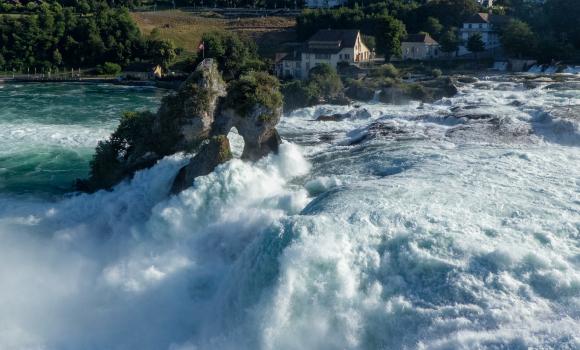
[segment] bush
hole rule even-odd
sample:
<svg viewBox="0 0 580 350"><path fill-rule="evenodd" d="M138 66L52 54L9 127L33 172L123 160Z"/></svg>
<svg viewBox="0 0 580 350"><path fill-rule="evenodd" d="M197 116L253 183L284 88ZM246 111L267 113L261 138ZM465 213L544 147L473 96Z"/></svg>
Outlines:
<svg viewBox="0 0 580 350"><path fill-rule="evenodd" d="M122 70L121 66L115 63L107 62L106 62L102 65L97 66L97 67L96 71L98 75L118 75L120 74Z"/></svg>
<svg viewBox="0 0 580 350"><path fill-rule="evenodd" d="M220 70L226 81L234 79L245 73L249 70L248 66L252 67L256 67L260 58L257 52L257 47L254 41L244 36L239 35L235 33L222 31L212 31L204 34L202 38L205 45L205 58L214 58L217 62ZM198 63L202 58L198 56Z"/></svg>
<svg viewBox="0 0 580 350"><path fill-rule="evenodd" d="M320 97L333 97L342 93L343 87L342 82L335 69L327 64L320 64L311 69L309 73L309 84L314 86L316 90L318 90Z"/></svg>
<svg viewBox="0 0 580 350"><path fill-rule="evenodd" d="M431 71L431 75L436 78L438 78L442 75L442 71L439 69L436 68Z"/></svg>
<svg viewBox="0 0 580 350"><path fill-rule="evenodd" d="M383 87L391 87L396 85L396 81L392 78L387 77L382 79L381 78L380 85Z"/></svg>
<svg viewBox="0 0 580 350"><path fill-rule="evenodd" d="M288 111L304 107L311 105L316 98L316 93L310 89L308 84L303 82L299 80L294 80L287 83L283 84L281 90L284 97L284 109Z"/></svg>
<svg viewBox="0 0 580 350"><path fill-rule="evenodd" d="M152 126L155 115L150 112L125 112L119 126L109 139L98 143L94 157L90 164L91 170L91 177L89 181L83 184L84 190L95 190L101 188L110 188L120 181L125 175L125 169L121 166L128 158L137 155L142 155L155 141L151 134Z"/></svg>
<svg viewBox="0 0 580 350"><path fill-rule="evenodd" d="M389 63L390 64L385 64L371 71L371 76L379 77L396 78L399 76L399 72L397 68L393 65Z"/></svg>
<svg viewBox="0 0 580 350"><path fill-rule="evenodd" d="M277 78L265 72L250 72L247 74L243 75L229 86L228 91L228 96L225 105L235 110L242 115L252 113L252 109L257 105L263 106L274 113L278 108L282 107L283 98L280 92L280 85Z"/></svg>
<svg viewBox="0 0 580 350"><path fill-rule="evenodd" d="M429 97L429 92L422 85L418 84L410 84L405 87L405 91L407 95L411 98L415 100L426 101Z"/></svg>
<svg viewBox="0 0 580 350"><path fill-rule="evenodd" d="M147 55L153 63L158 64L165 68L167 68L169 65L175 58L177 56L176 49L172 41L168 40L160 39L149 39L146 43L146 47Z"/></svg>
<svg viewBox="0 0 580 350"><path fill-rule="evenodd" d="M327 64L320 64L311 69L309 73L309 79L306 81L294 81L284 84L282 90L284 97L284 107L287 111L295 109L314 105L323 101L334 101L344 99L344 87L340 78L335 69Z"/></svg>

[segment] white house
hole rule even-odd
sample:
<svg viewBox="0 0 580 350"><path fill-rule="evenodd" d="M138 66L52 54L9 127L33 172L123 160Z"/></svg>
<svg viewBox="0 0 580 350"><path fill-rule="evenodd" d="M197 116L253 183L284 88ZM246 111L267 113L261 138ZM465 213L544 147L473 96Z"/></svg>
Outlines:
<svg viewBox="0 0 580 350"><path fill-rule="evenodd" d="M412 34L407 36L401 43L402 53L402 60L427 60L439 58L440 51L438 42L433 39L428 33L421 33L419 34Z"/></svg>
<svg viewBox="0 0 580 350"><path fill-rule="evenodd" d="M321 30L316 33L304 44L290 53L279 55L276 64L276 73L280 78L292 77L302 79L307 78L310 70L317 65L325 63L336 69L339 63L352 64L356 64L370 61L375 56L363 42L359 30L328 30Z"/></svg>
<svg viewBox="0 0 580 350"><path fill-rule="evenodd" d="M462 28L460 30L460 37L463 43L459 48L459 56L471 53L467 49L467 42L471 36L477 33L480 34L486 50L495 50L501 48L501 45L499 31L499 27L505 24L509 21L509 17L505 16L485 13L479 13L472 16L465 21Z"/></svg>
<svg viewBox="0 0 580 350"><path fill-rule="evenodd" d="M306 3L306 7L309 8L333 8L342 6L346 4L348 0L307 0Z"/></svg>

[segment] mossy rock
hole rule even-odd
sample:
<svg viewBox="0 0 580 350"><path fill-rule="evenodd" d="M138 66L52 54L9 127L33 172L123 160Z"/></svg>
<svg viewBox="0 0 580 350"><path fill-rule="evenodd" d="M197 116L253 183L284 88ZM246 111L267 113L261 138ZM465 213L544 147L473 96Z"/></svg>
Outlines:
<svg viewBox="0 0 580 350"><path fill-rule="evenodd" d="M283 103L283 98L280 89L280 84L277 78L265 72L250 72L240 77L240 79L231 83L228 89L228 94L224 104L224 108L230 108L234 110L241 116L250 115L258 105L269 111L264 115L260 116L261 118L270 119L274 117L273 114L281 108Z"/></svg>

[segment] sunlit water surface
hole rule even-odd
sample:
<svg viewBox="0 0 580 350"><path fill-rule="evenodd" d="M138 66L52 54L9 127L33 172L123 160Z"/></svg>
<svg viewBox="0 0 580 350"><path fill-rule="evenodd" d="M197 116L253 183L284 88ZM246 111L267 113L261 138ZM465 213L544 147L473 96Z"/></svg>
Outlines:
<svg viewBox="0 0 580 350"><path fill-rule="evenodd" d="M1 174L0 215L0 349L528 349L580 349L580 92L569 85L548 88L547 82L532 88L515 78L497 77L462 86L458 96L432 104L329 106L302 109L285 116L278 129L285 140L280 153L252 164L233 159L176 197L167 194L184 155L168 157L109 192L46 200L43 191L53 185L42 179ZM0 106L0 167L27 176L26 164L45 164L32 155L57 150L63 184L86 171L91 148L114 129L120 110L155 106L158 92L107 87L46 86L30 93L0 91L1 100L19 101L21 107ZM314 122L319 115L352 112L353 117L337 122ZM18 186L26 186L28 196L13 196ZM238 138L231 138L238 155L241 144ZM56 107L48 107L51 100L63 101Z"/></svg>

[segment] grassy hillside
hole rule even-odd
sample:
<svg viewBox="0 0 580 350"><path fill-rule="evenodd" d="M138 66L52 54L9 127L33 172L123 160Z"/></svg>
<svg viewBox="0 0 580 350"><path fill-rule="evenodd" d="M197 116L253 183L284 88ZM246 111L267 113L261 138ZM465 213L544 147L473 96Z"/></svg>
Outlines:
<svg viewBox="0 0 580 350"><path fill-rule="evenodd" d="M294 18L282 17L227 19L215 13L195 14L178 10L167 10L154 12L135 12L130 14L144 35L150 35L153 30L159 37L172 40L175 45L184 49L185 53L182 57L186 57L195 52L200 41L203 33L216 30L223 30L234 31L247 35L256 40L261 54L272 57L277 48L283 42L295 40L295 34L294 30L295 22Z"/></svg>

